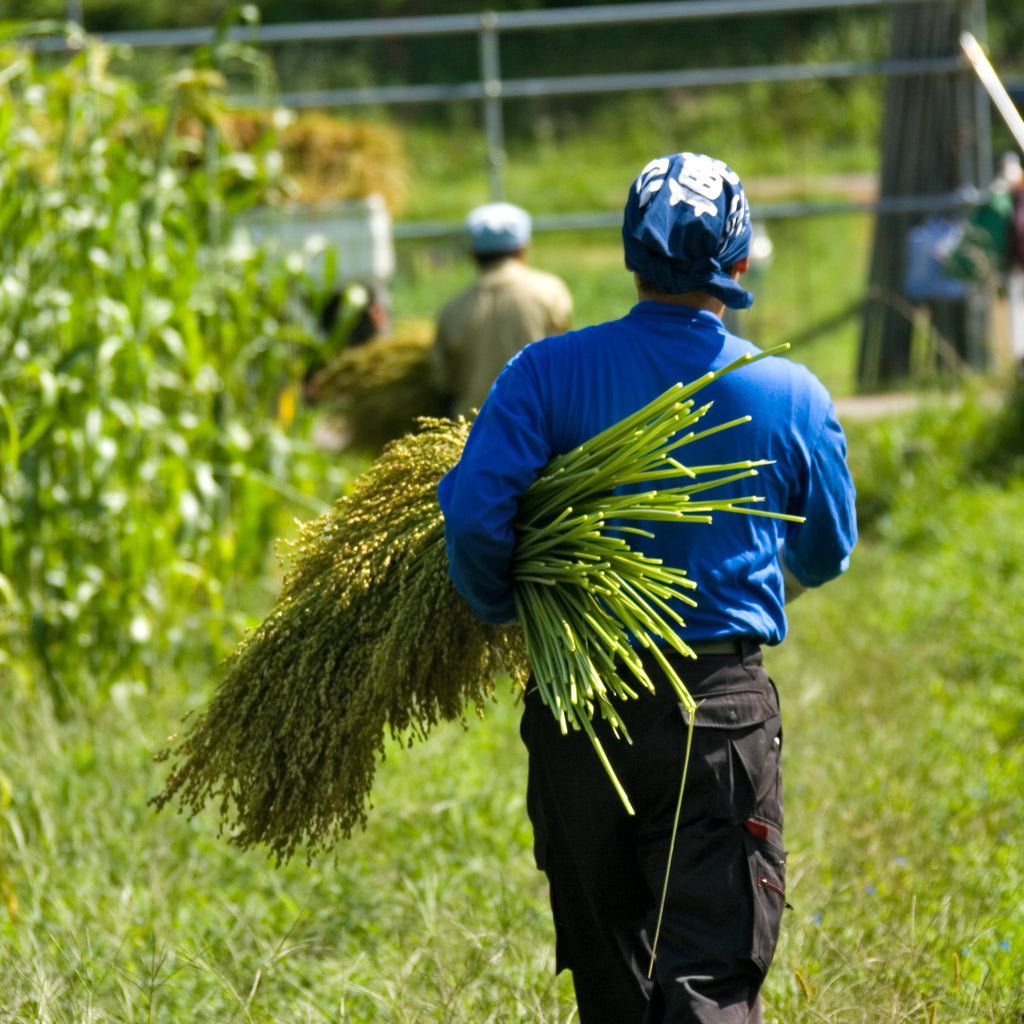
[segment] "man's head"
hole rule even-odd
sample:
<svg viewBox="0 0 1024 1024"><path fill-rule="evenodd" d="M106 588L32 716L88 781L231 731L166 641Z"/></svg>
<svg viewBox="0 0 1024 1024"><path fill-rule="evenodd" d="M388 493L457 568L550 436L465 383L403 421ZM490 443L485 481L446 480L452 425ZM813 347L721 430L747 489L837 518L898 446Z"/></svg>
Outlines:
<svg viewBox="0 0 1024 1024"><path fill-rule="evenodd" d="M478 261L487 261L523 252L530 241L532 225L530 214L519 207L507 202L497 202L480 206L471 211L465 222L471 252Z"/></svg>
<svg viewBox="0 0 1024 1024"><path fill-rule="evenodd" d="M698 291L709 293L732 309L749 308L754 297L740 286L732 269L748 257L752 232L749 207L738 176L722 162L701 154L680 153L651 160L632 184L625 207L622 230L626 267L664 294L681 294Z"/></svg>

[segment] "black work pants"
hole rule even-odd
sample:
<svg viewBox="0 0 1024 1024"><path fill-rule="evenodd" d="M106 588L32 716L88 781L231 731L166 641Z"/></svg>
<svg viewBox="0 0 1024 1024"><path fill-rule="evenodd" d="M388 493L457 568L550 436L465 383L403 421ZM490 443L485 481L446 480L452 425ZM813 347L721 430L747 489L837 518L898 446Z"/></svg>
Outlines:
<svg viewBox="0 0 1024 1024"><path fill-rule="evenodd" d="M759 646L751 641L737 654L672 659L677 672L698 704L685 789L652 975L648 975L686 749L689 716L652 658L644 661L658 692L617 704L633 743L614 736L603 721L594 725L636 813L629 816L584 732L564 734L533 686L527 694L521 732L529 752L528 810L534 827L536 863L548 875L556 935L556 968L572 970L581 1024L752 1024L761 1021L759 991L774 952L784 901L784 855L782 847L781 724L777 693L764 668Z"/></svg>

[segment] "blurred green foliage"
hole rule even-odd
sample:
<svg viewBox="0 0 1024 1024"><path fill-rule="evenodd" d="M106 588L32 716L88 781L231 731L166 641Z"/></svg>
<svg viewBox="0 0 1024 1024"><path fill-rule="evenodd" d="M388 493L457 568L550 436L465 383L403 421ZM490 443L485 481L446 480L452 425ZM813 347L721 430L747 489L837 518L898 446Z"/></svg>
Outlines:
<svg viewBox="0 0 1024 1024"><path fill-rule="evenodd" d="M923 391L915 407L904 413L847 425L851 440L851 466L858 488L858 519L862 531L907 548L958 542L959 524L939 515L921 515L921 508L940 509L953 502L960 509L969 494L976 501L990 490L1019 486L1024 468L1024 384L1020 381L998 382L977 380L953 392Z"/></svg>
<svg viewBox="0 0 1024 1024"><path fill-rule="evenodd" d="M184 648L204 643L219 657L224 642L233 584L264 571L268 547L283 531L281 493L305 511L323 509L324 459L303 441L304 414L294 385L317 339L307 306L320 287L305 265L289 265L237 239L230 230L233 214L274 193L281 160L272 146L244 153L231 152L218 128L225 61L246 62L255 76L264 73L260 57L236 46L200 50L194 66L165 80L161 104L149 108L132 83L109 72L107 49L89 46L54 71L40 70L29 52L6 48L0 56L0 468L0 661L31 655L59 705L85 688L175 662Z"/></svg>
<svg viewBox="0 0 1024 1024"><path fill-rule="evenodd" d="M568 28L504 30L500 37L501 73L505 79L646 72L814 61L881 60L888 54L889 9L870 6L733 17L608 24L598 19ZM349 88L379 85L455 83L480 79L479 46L473 31L421 36L311 40L266 44L285 90ZM794 85L763 83L741 92L743 103L724 112L729 128L742 121L743 135L759 146L792 139L795 128L812 121L832 136L827 152L874 138L875 118L862 118L866 102L873 106L877 83L866 79L818 82L808 79ZM61 17L78 10L88 32L211 26L232 6L220 0L159 1L144 6L121 0L36 0L36 16ZM583 0L569 4L448 0L426 7L412 0L377 0L372 3L264 0L251 7L263 24L474 13L590 5ZM586 129L601 131L610 104L619 129L629 133L631 124L614 95L584 92L567 96L532 96L504 101L505 130L509 140L547 136L557 138ZM1014 0L988 0L985 32L997 67L1006 75L1024 75L1024 8ZM644 91L641 116L664 123L666 113L687 126L724 115L719 106L694 110L694 98L705 96L706 88ZM404 122L458 126L478 120L478 103L454 100L443 104L413 104L397 113ZM175 59L173 48L137 52L132 73L145 80ZM0 0L0 18L17 16L18 0Z"/></svg>

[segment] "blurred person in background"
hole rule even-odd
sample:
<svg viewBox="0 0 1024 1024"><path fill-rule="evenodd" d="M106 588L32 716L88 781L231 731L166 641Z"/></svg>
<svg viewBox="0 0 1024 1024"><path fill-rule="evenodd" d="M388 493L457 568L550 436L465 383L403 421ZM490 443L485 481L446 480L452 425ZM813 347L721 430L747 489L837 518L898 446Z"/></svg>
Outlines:
<svg viewBox="0 0 1024 1024"><path fill-rule="evenodd" d="M1002 163L1002 175L1006 179L1011 201L1007 238L1007 303L1009 316L1011 353L1019 375L1024 376L1024 171L1018 153L1005 154Z"/></svg>
<svg viewBox="0 0 1024 1024"><path fill-rule="evenodd" d="M566 285L558 276L527 266L526 251L531 238L532 220L526 211L510 203L500 202L479 206L468 215L465 225L471 253L479 272L475 281L444 306L439 315L434 344L431 351L431 370L435 387L447 400L450 415L467 415L480 407L504 364L526 345L541 338L569 330L572 314L572 299Z"/></svg>
<svg viewBox="0 0 1024 1024"><path fill-rule="evenodd" d="M687 763L689 718L655 657L636 642L656 691L617 703L632 742L616 737L597 715L592 723L637 812L628 814L583 730L564 734L534 684L527 687L521 729L529 760L527 801L538 867L548 876L556 942L556 969L572 971L581 1024L760 1024L760 990L775 951L785 900L781 758L782 728L778 694L764 664L763 647L779 644L787 633L786 600L844 573L857 536L854 488L846 462L846 443L831 397L806 366L772 355L732 371L704 387L697 403L712 402L705 435L687 448L695 465L723 465L750 459L772 460L756 477L718 486L719 497L763 496L768 510L804 517L802 523L730 513L716 514L712 525L648 522L643 554L684 570L696 585L697 607L680 608L693 658L662 652L698 704ZM638 303L621 319L537 341L507 363L479 411L458 464L439 483L451 579L480 619L497 625L515 621L512 526L519 498L551 460L646 405L676 383L689 383L758 349L725 329L723 311L750 307L753 297L738 281L748 266L752 228L740 177L719 160L692 152L651 160L629 189L622 230L626 268L633 271ZM678 831L674 821L683 770L688 763ZM744 417L751 420L728 431L711 429Z"/></svg>
<svg viewBox="0 0 1024 1024"><path fill-rule="evenodd" d="M1006 152L999 160L996 174L986 192L971 212L963 225L960 239L944 262L943 270L953 276L981 286L991 293L993 300L1005 294L1009 356L1019 370L1024 370L1024 170L1017 152Z"/></svg>

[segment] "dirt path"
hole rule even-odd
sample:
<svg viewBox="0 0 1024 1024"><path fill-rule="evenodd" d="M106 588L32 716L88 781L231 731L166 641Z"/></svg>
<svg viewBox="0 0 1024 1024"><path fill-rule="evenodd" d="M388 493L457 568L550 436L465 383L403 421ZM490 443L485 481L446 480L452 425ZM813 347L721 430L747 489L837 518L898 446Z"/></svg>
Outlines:
<svg viewBox="0 0 1024 1024"><path fill-rule="evenodd" d="M933 397L932 393L904 392L895 392L872 395L849 396L835 399L836 410L840 420L864 420L899 414L911 411L919 406L928 397Z"/></svg>
<svg viewBox="0 0 1024 1024"><path fill-rule="evenodd" d="M963 393L931 390L913 392L897 392L850 396L836 398L834 402L840 421L866 420L910 412L922 405L945 404L955 409L964 399ZM1006 398L1006 390L992 387L984 392L981 400L987 404L997 405Z"/></svg>

